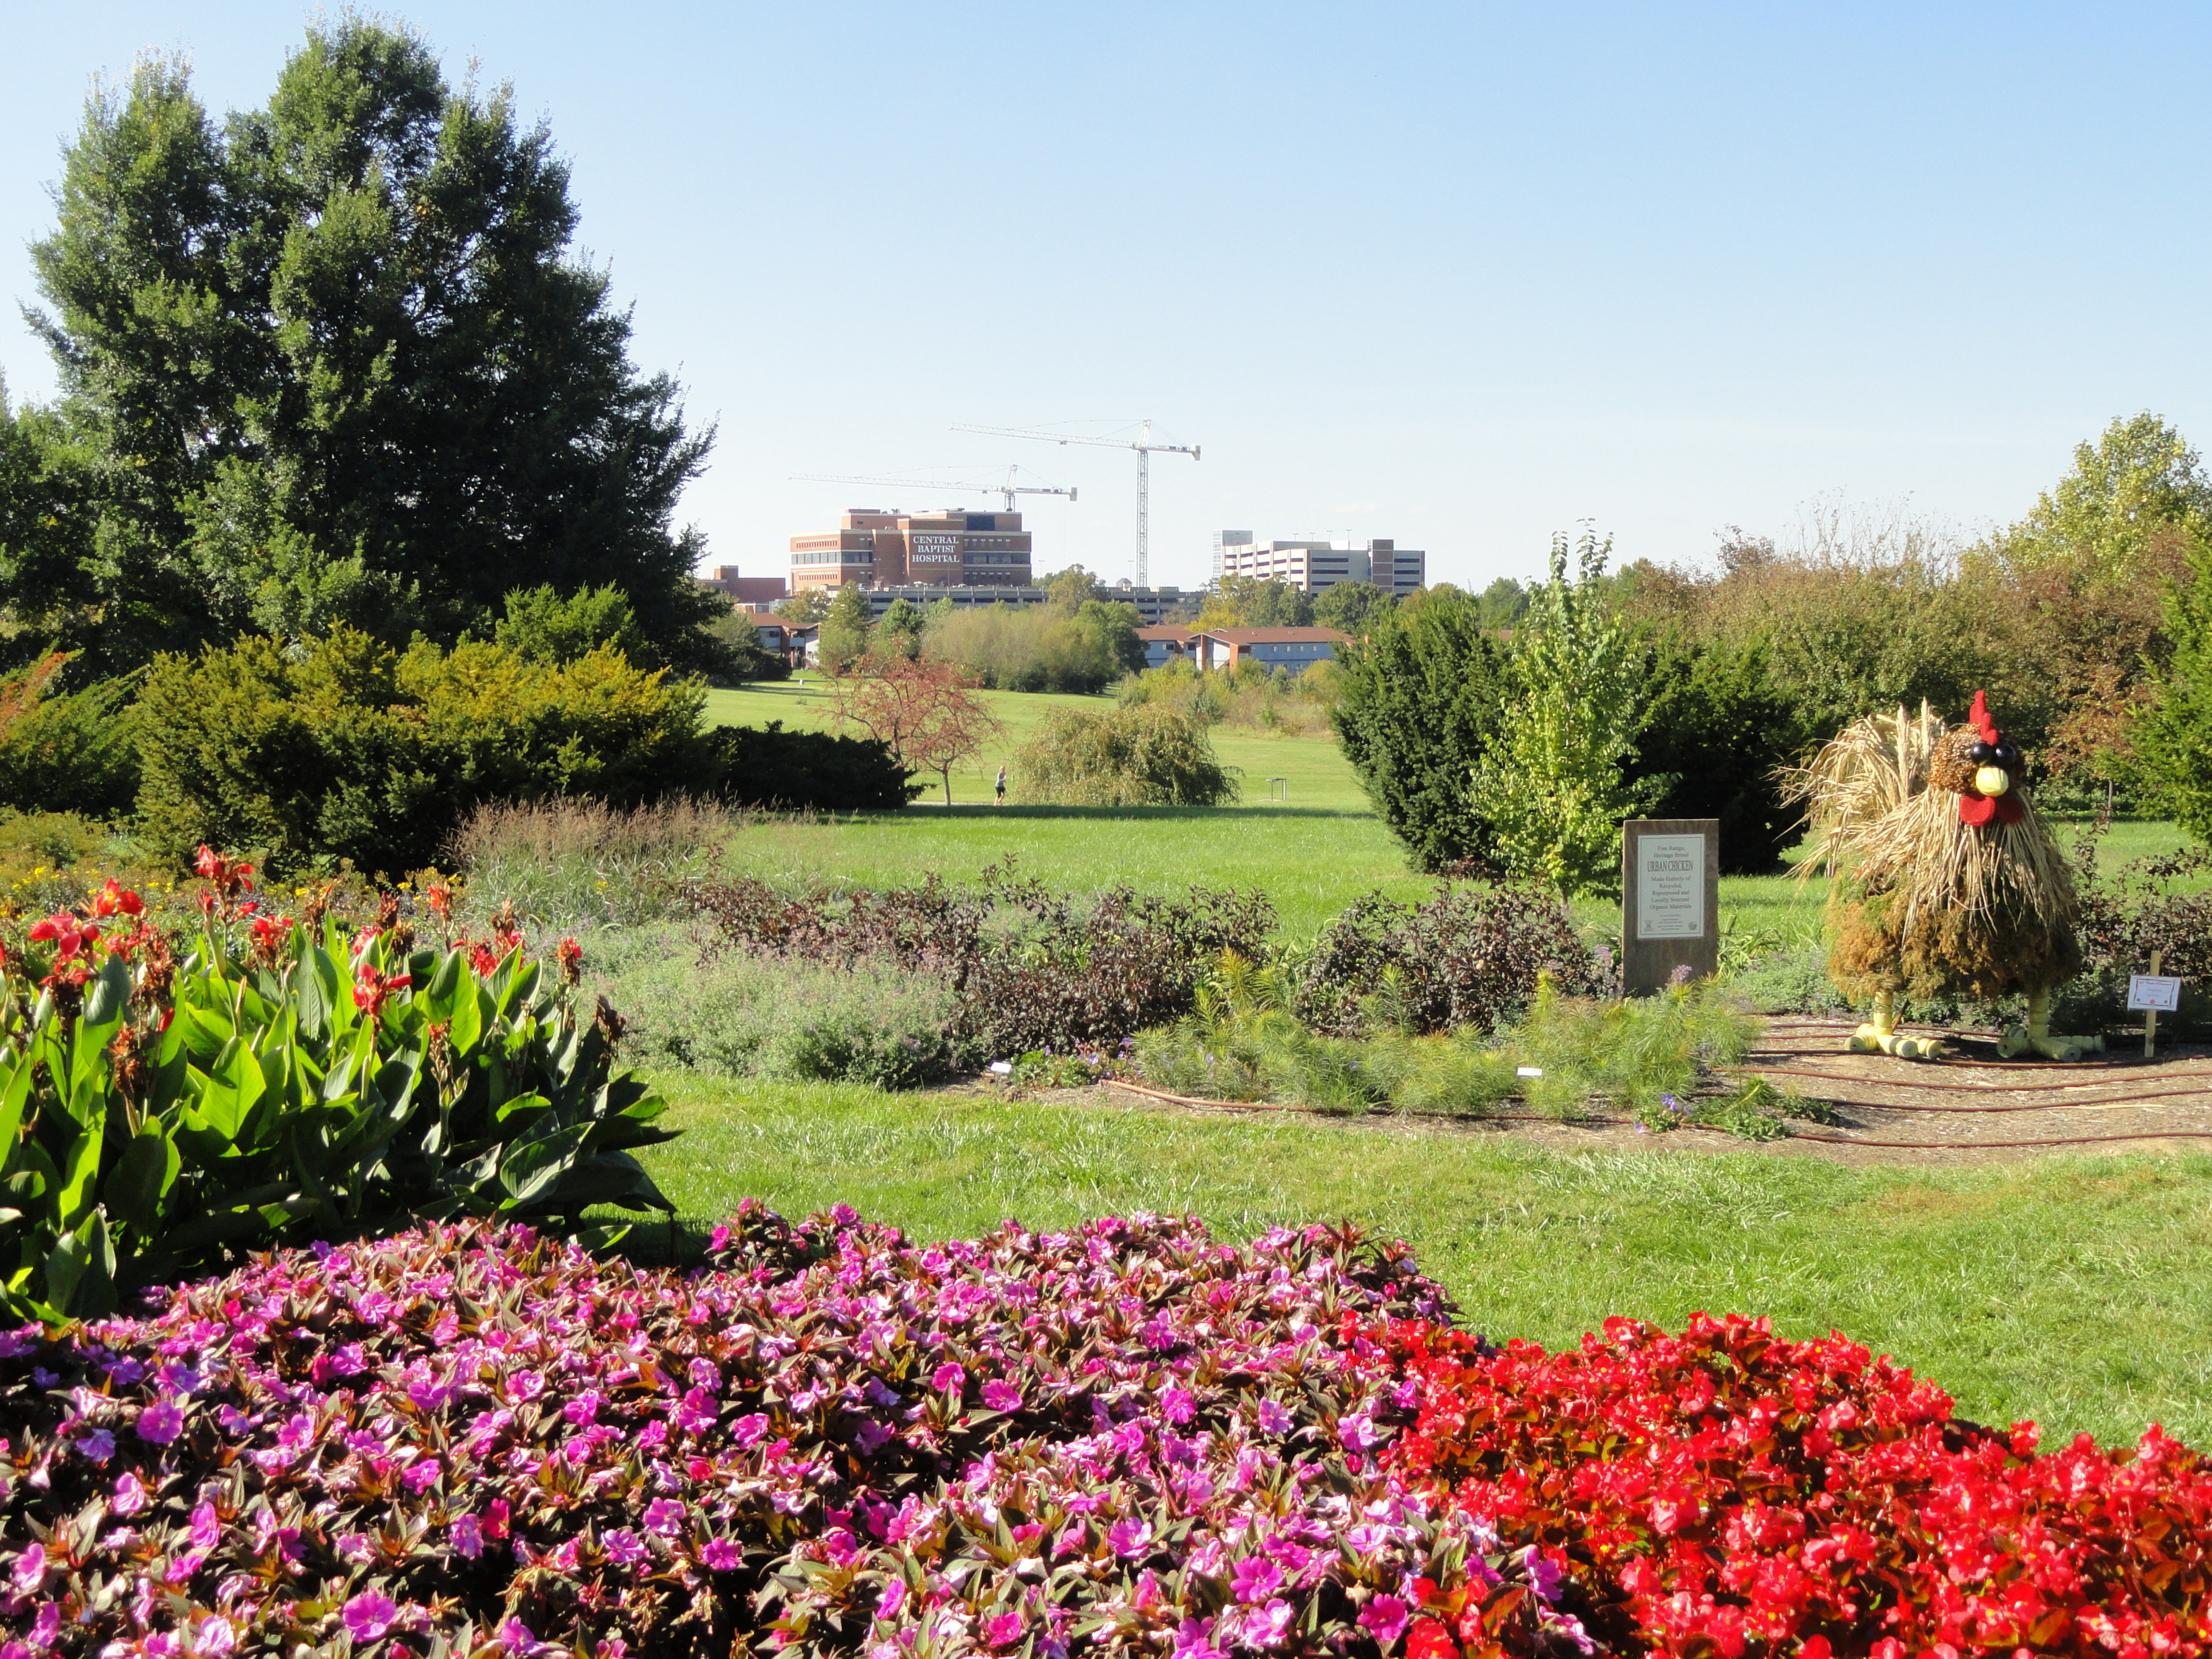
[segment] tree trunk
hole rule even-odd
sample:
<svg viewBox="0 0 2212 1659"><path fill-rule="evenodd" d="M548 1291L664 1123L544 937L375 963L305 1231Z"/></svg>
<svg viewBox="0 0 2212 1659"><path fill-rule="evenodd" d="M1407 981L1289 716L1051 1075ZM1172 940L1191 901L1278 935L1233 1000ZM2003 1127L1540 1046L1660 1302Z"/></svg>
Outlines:
<svg viewBox="0 0 2212 1659"><path fill-rule="evenodd" d="M950 787L950 768L949 763L940 769L945 794L945 804L949 807L951 804Z"/></svg>

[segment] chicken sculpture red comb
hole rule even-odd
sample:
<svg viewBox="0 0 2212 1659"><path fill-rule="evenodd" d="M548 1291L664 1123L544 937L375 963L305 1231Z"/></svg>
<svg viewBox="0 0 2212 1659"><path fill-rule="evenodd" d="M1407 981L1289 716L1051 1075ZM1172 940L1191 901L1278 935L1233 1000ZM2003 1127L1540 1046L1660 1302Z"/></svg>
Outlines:
<svg viewBox="0 0 2212 1659"><path fill-rule="evenodd" d="M1975 693L1968 717L1968 724L1976 728L1984 741L1994 744L2000 740L2001 734L1995 726L1987 708L1984 692L1978 689Z"/></svg>
<svg viewBox="0 0 2212 1659"><path fill-rule="evenodd" d="M1970 757L1978 766L1974 781L1961 791L1957 808L1961 820L1977 827L1987 825L1993 818L2006 823L2021 823L2025 812L2023 804L2014 792L2017 752L2004 739L1990 715L1984 690L1976 690L1967 720L1980 739Z"/></svg>

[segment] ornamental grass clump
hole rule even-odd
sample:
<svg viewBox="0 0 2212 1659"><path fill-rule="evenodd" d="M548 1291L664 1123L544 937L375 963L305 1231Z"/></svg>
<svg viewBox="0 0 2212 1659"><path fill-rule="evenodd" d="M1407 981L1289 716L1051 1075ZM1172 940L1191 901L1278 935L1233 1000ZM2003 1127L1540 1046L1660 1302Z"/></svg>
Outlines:
<svg viewBox="0 0 2212 1659"><path fill-rule="evenodd" d="M281 1253L171 1295L157 1312L46 1337L34 1326L0 1337L0 1398L9 1430L0 1486L0 1619L27 1645L71 1654L282 1652L722 1655L759 1643L796 1653L891 1655L1313 1652L1381 1659L1406 1638L1418 1595L1455 1596L1495 1652L1531 1653L1575 1633L1477 1520L1413 1493L1378 1461L1411 1417L1414 1393L1373 1368L1368 1328L1445 1316L1444 1300L1398 1246L1372 1246L1352 1229L1278 1229L1247 1246L1214 1243L1198 1224L1139 1216L1042 1236L1010 1224L979 1240L922 1247L841 1209L798 1226L753 1206L715 1237L710 1271L644 1270L489 1224L428 1227L386 1241Z"/></svg>

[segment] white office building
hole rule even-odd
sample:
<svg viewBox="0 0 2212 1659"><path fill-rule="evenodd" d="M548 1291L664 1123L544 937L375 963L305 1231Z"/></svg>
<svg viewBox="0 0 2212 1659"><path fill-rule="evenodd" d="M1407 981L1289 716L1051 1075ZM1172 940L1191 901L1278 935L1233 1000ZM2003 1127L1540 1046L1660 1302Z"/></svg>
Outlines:
<svg viewBox="0 0 2212 1659"><path fill-rule="evenodd" d="M1231 576L1284 582L1312 594L1343 581L1366 581L1389 593L1404 595L1425 586L1425 554L1421 550L1400 549L1390 540L1374 540L1362 545L1318 541L1275 541L1259 544L1249 531L1222 531L1214 537L1214 580Z"/></svg>

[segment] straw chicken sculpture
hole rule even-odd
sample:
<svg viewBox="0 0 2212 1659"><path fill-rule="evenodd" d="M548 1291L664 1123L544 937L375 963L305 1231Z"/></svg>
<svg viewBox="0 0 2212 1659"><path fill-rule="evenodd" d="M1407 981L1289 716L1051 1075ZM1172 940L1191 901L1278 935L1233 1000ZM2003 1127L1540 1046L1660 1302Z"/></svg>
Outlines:
<svg viewBox="0 0 2212 1659"><path fill-rule="evenodd" d="M1918 1060L1937 1058L1941 1042L1896 1032L1899 1005L1908 997L2027 998L2027 1020L2002 1034L2000 1054L2071 1060L2103 1047L2102 1038L2055 1036L2049 1031L2051 992L2081 969L2077 897L2067 865L2024 790L2021 756L1996 727L1978 690L1966 725L1952 729L1923 702L1919 713L1863 717L1828 744L1792 780L1796 795L1808 802L1811 841L1797 874L1830 873L1828 976L1850 1001L1871 1005L1869 1016L1848 1042L1849 1048Z"/></svg>

